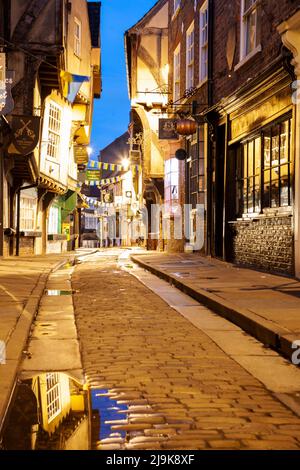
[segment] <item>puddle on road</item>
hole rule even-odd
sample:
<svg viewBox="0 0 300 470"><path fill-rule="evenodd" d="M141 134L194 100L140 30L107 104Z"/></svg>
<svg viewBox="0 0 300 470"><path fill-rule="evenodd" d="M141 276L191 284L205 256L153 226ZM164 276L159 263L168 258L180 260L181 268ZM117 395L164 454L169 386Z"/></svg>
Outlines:
<svg viewBox="0 0 300 470"><path fill-rule="evenodd" d="M72 290L63 290L49 289L45 289L44 294L44 295L49 296L70 296L76 292Z"/></svg>
<svg viewBox="0 0 300 470"><path fill-rule="evenodd" d="M114 393L108 390L94 389L88 391L88 387L83 385L65 373L48 371L18 382L7 415L0 437L0 450L83 450L100 449L111 443L124 449L127 441L127 430L114 430L111 426L128 423L128 405L118 403Z"/></svg>
<svg viewBox="0 0 300 470"><path fill-rule="evenodd" d="M97 419L92 419L97 413L89 412L89 398L84 386L69 376L60 372L46 372L21 381L17 385L15 391L0 438L0 447L4 450L88 450L91 446L89 437L92 424L99 423ZM99 430L94 431L93 435L97 438Z"/></svg>
<svg viewBox="0 0 300 470"><path fill-rule="evenodd" d="M126 435L126 431L116 431L112 430L113 423L122 420L126 418L126 415L119 412L128 410L127 406L123 404L118 404L117 401L112 398L108 390L93 389L91 392L92 409L99 412L100 420L100 426L99 430L98 441L108 440L112 440L120 442L124 442Z"/></svg>

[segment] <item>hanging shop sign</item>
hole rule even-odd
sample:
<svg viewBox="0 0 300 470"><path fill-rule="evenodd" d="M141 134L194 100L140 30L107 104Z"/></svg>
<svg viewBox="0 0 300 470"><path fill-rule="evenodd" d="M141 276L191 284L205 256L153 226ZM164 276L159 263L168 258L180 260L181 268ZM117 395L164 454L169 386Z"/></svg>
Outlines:
<svg viewBox="0 0 300 470"><path fill-rule="evenodd" d="M160 119L159 120L159 139L162 140L178 140L179 136L176 130L176 126L177 120L175 119L168 119L162 118Z"/></svg>
<svg viewBox="0 0 300 470"><path fill-rule="evenodd" d="M21 116L12 116L11 124L12 134L12 139L10 147L10 153L15 153L23 155L27 155L33 151L37 145L39 141L40 127L40 117L34 116Z"/></svg>
<svg viewBox="0 0 300 470"><path fill-rule="evenodd" d="M101 172L98 170L86 170L86 178L84 178L88 181L97 181L101 179Z"/></svg>
<svg viewBox="0 0 300 470"><path fill-rule="evenodd" d="M6 71L6 57L4 53L0 53L0 114L5 115L9 114L13 111L14 107L14 103L11 92L14 76L14 71Z"/></svg>
<svg viewBox="0 0 300 470"><path fill-rule="evenodd" d="M85 164L87 164L89 160L89 154L88 156L87 146L79 145L75 145L74 148L74 159L75 163L80 165Z"/></svg>

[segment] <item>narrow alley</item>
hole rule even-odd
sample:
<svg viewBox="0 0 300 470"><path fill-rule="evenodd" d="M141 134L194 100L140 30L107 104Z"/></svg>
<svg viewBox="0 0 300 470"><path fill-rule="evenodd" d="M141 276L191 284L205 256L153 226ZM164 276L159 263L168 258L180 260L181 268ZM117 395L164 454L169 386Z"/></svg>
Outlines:
<svg viewBox="0 0 300 470"><path fill-rule="evenodd" d="M222 319L166 283L132 264L129 257L130 251L110 250L86 257L76 268L72 277L74 296L75 314L86 380L96 396L100 390L113 401L127 406L127 410L120 409L118 418L110 421L111 433L99 442L98 448L105 450L126 449L300 449L300 418L277 397L300 390L300 371L272 351L267 349L232 324ZM228 353L224 352L224 340L221 347L208 336L210 331L218 330L223 338L228 331L241 332L238 350L228 346ZM251 356L261 364L258 374L250 373L238 363L235 356ZM271 355L272 359L273 373L263 368L264 357L266 366ZM276 382L280 373L280 385ZM120 437L123 430L125 437Z"/></svg>

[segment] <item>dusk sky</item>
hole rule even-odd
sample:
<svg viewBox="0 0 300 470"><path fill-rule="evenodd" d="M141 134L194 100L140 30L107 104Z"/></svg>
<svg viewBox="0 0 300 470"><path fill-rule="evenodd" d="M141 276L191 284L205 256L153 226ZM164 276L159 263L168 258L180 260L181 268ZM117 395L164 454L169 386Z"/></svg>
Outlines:
<svg viewBox="0 0 300 470"><path fill-rule="evenodd" d="M91 144L93 149L92 158L96 158L100 150L102 149L127 130L129 122L129 115L130 105L128 96L124 44L124 32L136 23L156 2L156 0L102 0L101 27L102 57L102 68L103 90L101 99L94 102L94 116L92 138Z"/></svg>

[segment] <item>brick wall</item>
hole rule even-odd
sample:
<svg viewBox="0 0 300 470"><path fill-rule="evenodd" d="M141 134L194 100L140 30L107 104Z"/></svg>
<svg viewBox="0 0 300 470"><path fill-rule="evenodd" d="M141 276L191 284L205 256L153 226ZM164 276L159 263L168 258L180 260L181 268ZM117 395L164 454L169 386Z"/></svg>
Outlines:
<svg viewBox="0 0 300 470"><path fill-rule="evenodd" d="M282 41L280 35L277 31L277 26L292 14L298 6L298 2L294 0L265 0L260 2L260 21L261 25L259 29L260 43L263 50L247 61L238 70L234 71L234 67L240 62L240 22L241 0L214 0L213 23L213 100L215 104L225 97L229 96L242 85L254 78L273 61L279 56L282 46ZM170 73L169 80L171 92L173 87L173 53L179 43L181 44L181 97L186 89L186 31L194 19L195 25L195 87L199 81L199 11L205 0L198 1L195 12L194 7L194 0L182 1L180 11L173 19L173 1L169 0L169 55ZM229 70L226 55L226 49L229 32L234 28L236 36L233 69ZM199 102L205 103L205 86L203 91L199 90L201 96L197 96Z"/></svg>
<svg viewBox="0 0 300 470"><path fill-rule="evenodd" d="M294 274L293 257L293 246L294 242L292 222L292 217L288 216L280 216L276 217L268 217L260 219L255 219L249 222L241 221L235 222L232 227L233 233L233 249L235 262L242 265L250 266L267 271L292 275Z"/></svg>
<svg viewBox="0 0 300 470"><path fill-rule="evenodd" d="M21 237L20 240L20 255L34 255L34 244L35 238L33 237Z"/></svg>
<svg viewBox="0 0 300 470"><path fill-rule="evenodd" d="M236 46L233 65L233 69L239 63L240 57L240 18L241 0L216 0L214 3L214 33L213 56L214 102L217 103L221 99L233 93L239 87L255 77L275 59L279 56L282 47L282 43L280 35L277 31L277 26L295 10L298 2L290 0L269 0L261 2L260 19L261 23L260 32L260 43L262 47L262 51L258 53L237 70L229 70L226 57L226 47L229 30L235 27L236 35Z"/></svg>

